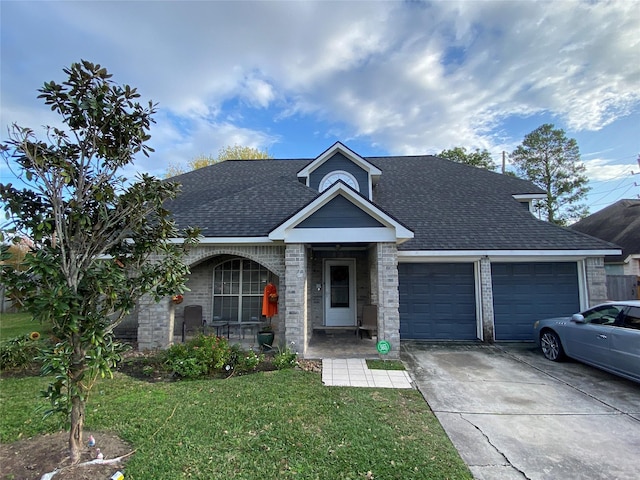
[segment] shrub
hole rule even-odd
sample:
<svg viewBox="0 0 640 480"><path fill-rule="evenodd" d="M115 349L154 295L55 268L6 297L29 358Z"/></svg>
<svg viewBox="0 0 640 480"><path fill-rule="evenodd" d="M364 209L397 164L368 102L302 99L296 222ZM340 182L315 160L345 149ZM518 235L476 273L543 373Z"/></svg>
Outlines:
<svg viewBox="0 0 640 480"><path fill-rule="evenodd" d="M244 351L237 345L232 346L232 356L231 360L234 368L237 373L243 373L256 370L260 363L264 362L264 354L257 355L253 350Z"/></svg>
<svg viewBox="0 0 640 480"><path fill-rule="evenodd" d="M298 365L297 356L297 352L292 351L290 347L286 347L285 349L278 349L278 351L275 355L273 361L273 365L279 370L288 368L292 368Z"/></svg>
<svg viewBox="0 0 640 480"><path fill-rule="evenodd" d="M229 370L226 368L231 362L231 347L227 339L223 337L218 337L214 335L202 335L202 334L187 343L188 348L191 348L195 353L196 358L204 365L207 373L212 373L216 371L224 369Z"/></svg>
<svg viewBox="0 0 640 480"><path fill-rule="evenodd" d="M202 376L207 373L206 367L194 357L187 357L174 361L171 365L174 373L179 376L185 378L197 378Z"/></svg>
<svg viewBox="0 0 640 480"><path fill-rule="evenodd" d="M42 350L49 341L43 340L38 332L33 332L27 335L22 335L8 340L0 345L0 370L26 368L35 366L39 364L38 359Z"/></svg>
<svg viewBox="0 0 640 480"><path fill-rule="evenodd" d="M196 378L217 373L246 372L254 370L264 360L264 355L258 355L252 351L243 351L238 344L231 346L226 338L209 335L200 335L185 344L176 344L170 347L167 353L166 366L179 377L186 378Z"/></svg>
<svg viewBox="0 0 640 480"><path fill-rule="evenodd" d="M196 359L194 350L186 344L173 344L168 350L166 363L168 368L177 376L185 378L196 378L206 374L206 369L204 365Z"/></svg>

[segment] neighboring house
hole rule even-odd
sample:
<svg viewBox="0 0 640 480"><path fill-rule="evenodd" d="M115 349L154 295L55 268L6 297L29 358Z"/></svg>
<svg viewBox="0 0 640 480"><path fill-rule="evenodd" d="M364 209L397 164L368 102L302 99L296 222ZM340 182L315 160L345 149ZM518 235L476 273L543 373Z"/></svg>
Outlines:
<svg viewBox="0 0 640 480"><path fill-rule="evenodd" d="M379 338L391 342L391 356L398 356L401 339L447 340L531 340L534 319L570 314L606 299L604 256L621 253L613 244L535 219L530 212L532 201L545 193L530 182L431 156L363 157L338 142L314 159L226 161L172 178L182 184L182 194L168 205L180 227L200 226L203 239L186 257L192 271L183 303L144 301L137 308L139 349L165 347L173 341L174 325L181 323L184 305L201 304L207 322L217 317L238 323L260 319L262 294L266 282L272 281L279 290L279 313L273 319L278 342L294 342L299 353L304 356L309 341L319 329L336 328L355 329L364 305L377 305Z"/></svg>
<svg viewBox="0 0 640 480"><path fill-rule="evenodd" d="M629 275L640 276L640 199L623 199L573 224L570 228L589 235L615 244L622 248L621 255L606 256L605 261L605 269L608 275Z"/></svg>

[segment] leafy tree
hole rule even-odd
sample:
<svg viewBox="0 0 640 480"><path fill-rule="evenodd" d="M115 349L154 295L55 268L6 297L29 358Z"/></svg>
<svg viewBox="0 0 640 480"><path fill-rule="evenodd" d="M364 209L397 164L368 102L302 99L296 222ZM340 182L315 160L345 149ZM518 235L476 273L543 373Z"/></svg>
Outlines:
<svg viewBox="0 0 640 480"><path fill-rule="evenodd" d="M173 177L184 173L218 163L227 160L246 160L265 159L274 158L265 150L261 150L253 147L241 146L236 144L233 146L227 146L220 149L217 156L209 155L202 155L195 158L188 163L189 169L185 171L181 165L171 164L165 173L165 178Z"/></svg>
<svg viewBox="0 0 640 480"><path fill-rule="evenodd" d="M492 159L490 152L485 149L481 150L477 148L472 152L467 152L466 147L457 147L447 150L443 150L438 156L452 161L490 170L495 170L497 166Z"/></svg>
<svg viewBox="0 0 640 480"><path fill-rule="evenodd" d="M106 69L85 60L64 69L69 78L62 83L48 82L39 90L43 102L60 115L62 127L47 127L46 141L39 140L31 129L13 125L9 131L9 139L0 146L4 160L16 164L27 187L20 190L9 184L0 184L0 194L15 231L28 231L36 246L23 257L24 270L2 264L3 283L22 300L24 309L32 314L34 320L51 322L57 343L53 350L44 353L44 372L55 377L44 394L51 402L51 413L61 413L70 428L69 441L70 457L75 464L80 458L86 401L96 377L110 374L122 352L122 346L113 340L112 330L134 306L141 295L150 295L157 300L183 290L188 268L182 261L186 246L195 241L196 231L179 232L162 203L177 196L178 186L142 173L133 183L119 173L140 153L147 155L153 150L146 145L155 105L141 106L136 88L115 85ZM186 239L183 244L172 243L170 239L182 236ZM6 259L8 249L5 245L1 253Z"/></svg>
<svg viewBox="0 0 640 480"><path fill-rule="evenodd" d="M546 191L546 198L538 203L539 207L544 211L549 222L561 225L565 225L588 215L588 208L582 202L590 188L587 185L588 179L585 175L586 168L581 161L579 150L576 140L567 138L563 129L555 129L554 124L543 124L532 132L526 135L522 143L511 155L511 159L521 175L534 183Z"/></svg>

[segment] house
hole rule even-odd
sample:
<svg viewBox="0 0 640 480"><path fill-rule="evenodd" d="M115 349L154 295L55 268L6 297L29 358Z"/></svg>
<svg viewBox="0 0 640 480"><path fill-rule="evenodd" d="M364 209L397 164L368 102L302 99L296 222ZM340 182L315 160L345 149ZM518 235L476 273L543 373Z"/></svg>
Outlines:
<svg viewBox="0 0 640 480"><path fill-rule="evenodd" d="M538 318L570 314L606 299L604 256L621 253L613 244L535 219L531 212L531 203L545 193L530 182L431 156L363 157L339 142L312 159L226 161L173 178L182 184L182 194L168 205L180 227L200 226L203 239L188 255L191 274L183 303L143 301L137 309L139 349L164 347L172 342L174 326L182 321L183 305L202 304L204 320L225 319L232 322L250 322L260 318L263 287L272 281L279 290L279 312L272 320L279 342L293 342L303 357L312 335L320 329L355 329L367 304L377 307L378 337L391 343L390 356L398 356L401 339L447 340L532 340L532 322Z"/></svg>
<svg viewBox="0 0 640 480"><path fill-rule="evenodd" d="M629 275L640 276L640 199L623 199L571 225L572 229L615 244L622 248L621 254L605 257L605 270L608 275Z"/></svg>
<svg viewBox="0 0 640 480"><path fill-rule="evenodd" d="M620 255L605 256L604 265L607 276L607 288L608 298L612 300L640 299L640 199L623 199L571 225L572 229L618 245L622 248Z"/></svg>

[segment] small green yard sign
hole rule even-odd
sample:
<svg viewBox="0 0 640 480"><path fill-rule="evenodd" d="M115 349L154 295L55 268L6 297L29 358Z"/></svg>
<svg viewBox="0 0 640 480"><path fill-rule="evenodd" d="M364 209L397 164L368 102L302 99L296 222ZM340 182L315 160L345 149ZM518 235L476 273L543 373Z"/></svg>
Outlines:
<svg viewBox="0 0 640 480"><path fill-rule="evenodd" d="M380 354L384 355L388 354L391 349L391 345L388 341L384 340L380 340L382 341L378 341L376 346L377 350Z"/></svg>

